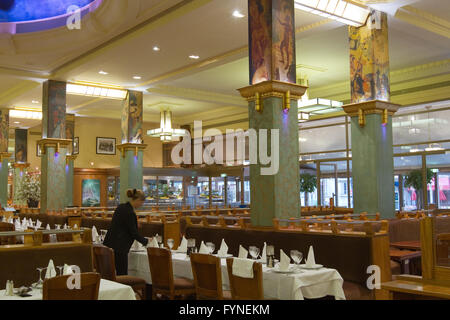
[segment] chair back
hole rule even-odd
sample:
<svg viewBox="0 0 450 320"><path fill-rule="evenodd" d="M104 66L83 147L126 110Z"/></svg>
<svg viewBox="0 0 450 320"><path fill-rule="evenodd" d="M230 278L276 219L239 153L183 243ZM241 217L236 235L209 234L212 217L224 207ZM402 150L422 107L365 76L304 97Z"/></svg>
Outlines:
<svg viewBox="0 0 450 320"><path fill-rule="evenodd" d="M253 265L253 278L244 278L237 276L233 275L232 269L234 258L227 258L227 268L230 284L231 295L233 300L264 300L263 288L262 273L262 264L255 262Z"/></svg>
<svg viewBox="0 0 450 320"><path fill-rule="evenodd" d="M59 276L53 278L45 279L43 285L43 300L98 300L100 280L100 274L91 272L92 273L80 273L80 283L81 289L69 289L67 285L68 278L74 275Z"/></svg>
<svg viewBox="0 0 450 320"><path fill-rule="evenodd" d="M108 247L104 246L93 246L94 256L94 264L96 271L100 274L102 279L106 279L112 281L116 281L116 274L115 265L114 250Z"/></svg>
<svg viewBox="0 0 450 320"><path fill-rule="evenodd" d="M197 299L211 300L215 299L222 300L223 296L221 270L221 262L220 258L211 255L195 253L190 254L191 263L194 280L196 291Z"/></svg>
<svg viewBox="0 0 450 320"><path fill-rule="evenodd" d="M167 249L163 248L152 248L148 247L147 252L148 258L152 281L152 287L156 289L168 290L172 293L174 290L174 282L171 252Z"/></svg>
<svg viewBox="0 0 450 320"><path fill-rule="evenodd" d="M5 222L0 222L0 232L2 232L15 231L15 227L14 224L9 223ZM11 237L0 237L0 245L8 245L15 244L15 237L13 236Z"/></svg>

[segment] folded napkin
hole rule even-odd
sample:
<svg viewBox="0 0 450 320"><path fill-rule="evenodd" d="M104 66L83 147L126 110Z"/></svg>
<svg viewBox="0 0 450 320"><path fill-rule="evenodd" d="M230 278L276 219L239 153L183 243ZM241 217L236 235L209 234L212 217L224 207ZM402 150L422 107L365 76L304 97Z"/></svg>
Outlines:
<svg viewBox="0 0 450 320"><path fill-rule="evenodd" d="M28 223L29 226L33 226L33 222L31 218L29 218Z"/></svg>
<svg viewBox="0 0 450 320"><path fill-rule="evenodd" d="M242 259L246 259L248 256L248 251L241 245L240 244L238 257Z"/></svg>
<svg viewBox="0 0 450 320"><path fill-rule="evenodd" d="M40 229L39 228L41 227L42 223L39 219L37 219L36 224L36 228Z"/></svg>
<svg viewBox="0 0 450 320"><path fill-rule="evenodd" d="M148 246L152 248L159 248L158 241L157 243L156 237L157 236L153 237L151 242L148 243Z"/></svg>
<svg viewBox="0 0 450 320"><path fill-rule="evenodd" d="M28 221L24 218L22 222L22 229L26 230L28 227Z"/></svg>
<svg viewBox="0 0 450 320"><path fill-rule="evenodd" d="M57 224L56 229L57 230L61 229L59 224L58 226Z"/></svg>
<svg viewBox="0 0 450 320"><path fill-rule="evenodd" d="M285 254L281 248L280 250L280 257L279 270L282 271L288 271L289 269L290 261L290 257Z"/></svg>
<svg viewBox="0 0 450 320"><path fill-rule="evenodd" d="M64 231L65 230L68 228L66 222L63 227Z"/></svg>
<svg viewBox="0 0 450 320"><path fill-rule="evenodd" d="M203 241L202 241L200 246L199 253L202 254L209 254L209 250L207 246L205 245Z"/></svg>
<svg viewBox="0 0 450 320"><path fill-rule="evenodd" d="M46 230L51 230L49 223L48 225L47 223Z"/></svg>
<svg viewBox="0 0 450 320"><path fill-rule="evenodd" d="M46 272L45 279L56 277L56 271L53 260L51 259L50 259Z"/></svg>
<svg viewBox="0 0 450 320"><path fill-rule="evenodd" d="M74 273L72 268L66 264L64 264L63 275L70 275Z"/></svg>
<svg viewBox="0 0 450 320"><path fill-rule="evenodd" d="M78 229L77 223L76 225L75 223L73 229Z"/></svg>
<svg viewBox="0 0 450 320"><path fill-rule="evenodd" d="M92 229L92 238L94 242L97 242L98 238L99 235L95 226L93 226Z"/></svg>
<svg viewBox="0 0 450 320"><path fill-rule="evenodd" d="M21 226L20 220L16 220L14 224L15 224L15 229L16 231L20 231L22 228L22 224Z"/></svg>
<svg viewBox="0 0 450 320"><path fill-rule="evenodd" d="M316 265L315 260L313 246L310 246L308 254L306 264L305 262L306 267L312 267Z"/></svg>
<svg viewBox="0 0 450 320"><path fill-rule="evenodd" d="M221 245L219 250L218 253L219 256L224 257L228 254L228 248L227 244L226 244L224 239L222 239Z"/></svg>
<svg viewBox="0 0 450 320"><path fill-rule="evenodd" d="M11 216L8 220L8 223L13 223L13 220Z"/></svg>
<svg viewBox="0 0 450 320"><path fill-rule="evenodd" d="M253 263L255 262L249 259L234 258L233 261L232 270L232 274L239 277L244 278L253 278Z"/></svg>
<svg viewBox="0 0 450 320"><path fill-rule="evenodd" d="M187 240L184 235L181 242L181 243L178 248L177 251L182 253L186 253L187 251Z"/></svg>
<svg viewBox="0 0 450 320"><path fill-rule="evenodd" d="M5 222L6 222L6 217L4 216L2 216L2 220L0 221Z"/></svg>
<svg viewBox="0 0 450 320"><path fill-rule="evenodd" d="M267 254L266 252L267 246L266 242L264 242L263 251L262 249L261 259L262 263L266 263L267 261Z"/></svg>

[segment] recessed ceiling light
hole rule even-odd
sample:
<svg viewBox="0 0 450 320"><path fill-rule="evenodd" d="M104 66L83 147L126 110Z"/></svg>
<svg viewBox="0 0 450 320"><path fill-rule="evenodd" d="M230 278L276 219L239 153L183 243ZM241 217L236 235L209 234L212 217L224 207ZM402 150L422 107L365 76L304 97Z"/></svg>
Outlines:
<svg viewBox="0 0 450 320"><path fill-rule="evenodd" d="M133 76L133 79L139 80L143 78L140 76Z"/></svg>
<svg viewBox="0 0 450 320"><path fill-rule="evenodd" d="M197 55L190 55L189 58L192 59L198 59L201 58Z"/></svg>
<svg viewBox="0 0 450 320"><path fill-rule="evenodd" d="M39 101L35 100L32 100L32 103L35 104L39 104Z"/></svg>
<svg viewBox="0 0 450 320"><path fill-rule="evenodd" d="M153 49L153 51L160 51L161 50L158 46L154 46Z"/></svg>
<svg viewBox="0 0 450 320"><path fill-rule="evenodd" d="M20 122L16 121L15 120L14 124L20 124Z"/></svg>
<svg viewBox="0 0 450 320"><path fill-rule="evenodd" d="M232 15L232 16L238 18L242 18L246 16L244 15L237 10L235 10Z"/></svg>
<svg viewBox="0 0 450 320"><path fill-rule="evenodd" d="M98 73L103 75L107 75L109 73L107 72L106 72L102 70L101 69Z"/></svg>

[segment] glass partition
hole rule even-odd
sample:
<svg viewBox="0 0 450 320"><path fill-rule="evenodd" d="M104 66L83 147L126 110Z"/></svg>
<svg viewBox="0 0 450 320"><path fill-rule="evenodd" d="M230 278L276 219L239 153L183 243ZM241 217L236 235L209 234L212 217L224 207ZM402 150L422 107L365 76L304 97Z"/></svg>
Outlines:
<svg viewBox="0 0 450 320"><path fill-rule="evenodd" d="M220 207L224 205L225 193L224 178L222 177L212 177L212 190L211 188L212 205L214 206L216 205Z"/></svg>
<svg viewBox="0 0 450 320"><path fill-rule="evenodd" d="M209 186L209 177L198 177L198 204L201 206L208 207L209 205L209 193L210 195Z"/></svg>
<svg viewBox="0 0 450 320"><path fill-rule="evenodd" d="M318 199L317 192L317 166L315 162L300 164L300 175L301 183L305 184L304 186L301 185L300 196L301 206L317 206ZM304 189L314 190L311 192L305 192L301 191L303 186Z"/></svg>
<svg viewBox="0 0 450 320"><path fill-rule="evenodd" d="M146 195L146 199L145 204L148 205L156 205L158 200L158 194L157 177L153 176L144 176L143 191Z"/></svg>
<svg viewBox="0 0 450 320"><path fill-rule="evenodd" d="M240 204L240 196L239 198L240 192L240 178L238 177L228 176L227 181L227 204L232 206L233 207L238 207Z"/></svg>
<svg viewBox="0 0 450 320"><path fill-rule="evenodd" d="M402 156L400 157L394 157L394 172L402 174L402 191L403 199L400 208L401 211L406 211L417 210L423 208L423 204L422 175L422 156Z"/></svg>
<svg viewBox="0 0 450 320"><path fill-rule="evenodd" d="M109 207L113 207L118 205L119 203L120 194L120 190L118 187L118 182L117 184L118 177L113 176L109 176L107 179L107 206Z"/></svg>

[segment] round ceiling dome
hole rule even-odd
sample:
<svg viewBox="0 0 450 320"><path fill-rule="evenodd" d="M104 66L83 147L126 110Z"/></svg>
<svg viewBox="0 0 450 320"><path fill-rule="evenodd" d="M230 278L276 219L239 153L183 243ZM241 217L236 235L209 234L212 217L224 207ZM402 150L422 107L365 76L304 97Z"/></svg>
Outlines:
<svg viewBox="0 0 450 320"><path fill-rule="evenodd" d="M94 10L99 6L102 0L43 0L39 1L19 0L0 0L0 33L24 33L40 31L56 28L66 25L71 16L77 11L79 12L81 17Z"/></svg>

